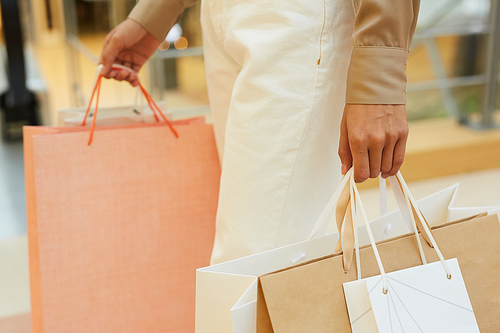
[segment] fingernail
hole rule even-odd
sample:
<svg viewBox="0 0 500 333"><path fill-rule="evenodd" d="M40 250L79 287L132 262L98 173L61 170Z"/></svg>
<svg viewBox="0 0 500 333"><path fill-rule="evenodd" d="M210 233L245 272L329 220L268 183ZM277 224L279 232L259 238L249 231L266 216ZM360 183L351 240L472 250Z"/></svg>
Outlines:
<svg viewBox="0 0 500 333"><path fill-rule="evenodd" d="M385 179L389 176L385 173L381 173L380 177L381 176L384 180Z"/></svg>

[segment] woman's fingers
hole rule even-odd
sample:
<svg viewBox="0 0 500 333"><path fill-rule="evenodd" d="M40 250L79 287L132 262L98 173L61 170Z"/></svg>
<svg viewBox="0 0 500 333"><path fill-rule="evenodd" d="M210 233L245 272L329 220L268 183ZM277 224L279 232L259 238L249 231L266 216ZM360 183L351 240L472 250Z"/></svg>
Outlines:
<svg viewBox="0 0 500 333"><path fill-rule="evenodd" d="M366 181L370 176L370 161L369 154L368 150L360 148L356 149L352 152L353 160L354 174L354 178L355 182L360 183Z"/></svg>
<svg viewBox="0 0 500 333"><path fill-rule="evenodd" d="M352 166L352 159L351 150L349 144L349 139L348 135L346 122L345 117L342 119L339 146L338 154L340 158L342 166L342 175L345 175Z"/></svg>
<svg viewBox="0 0 500 333"><path fill-rule="evenodd" d="M385 147L382 153L382 159L381 168L380 170L382 174L388 172L392 169L393 155L395 145L389 145Z"/></svg>
<svg viewBox="0 0 500 333"><path fill-rule="evenodd" d="M351 153L353 162L354 172L354 180L359 183L367 180L370 176L370 159L368 147L369 142L367 137L360 131L356 131L356 134L349 134L349 144L351 149Z"/></svg>
<svg viewBox="0 0 500 333"><path fill-rule="evenodd" d="M374 136L370 139L369 148L369 153L370 163L369 167L370 171L369 176L371 178L376 178L380 174L382 165L383 157L383 152L385 148L386 140L384 135L378 134L380 135Z"/></svg>
<svg viewBox="0 0 500 333"><path fill-rule="evenodd" d="M370 178L376 178L381 174L385 178L396 174L403 163L408 132L408 127L406 119L406 110L405 105L361 105L347 104L343 115L339 153L343 166L347 160L346 156L352 156L352 163L354 167L354 177L356 182L362 182ZM348 138L350 154L346 152L346 146L343 140L345 134Z"/></svg>
<svg viewBox="0 0 500 333"><path fill-rule="evenodd" d="M131 74L131 72L123 69L120 69L117 74L114 78L116 80L120 81L127 80L128 82L128 79Z"/></svg>
<svg viewBox="0 0 500 333"><path fill-rule="evenodd" d="M392 162L392 167L388 172L384 172L380 175L384 178L385 178L396 175L403 163L405 155L406 147L406 143L407 139L406 138L402 138L397 142L395 146L394 151Z"/></svg>

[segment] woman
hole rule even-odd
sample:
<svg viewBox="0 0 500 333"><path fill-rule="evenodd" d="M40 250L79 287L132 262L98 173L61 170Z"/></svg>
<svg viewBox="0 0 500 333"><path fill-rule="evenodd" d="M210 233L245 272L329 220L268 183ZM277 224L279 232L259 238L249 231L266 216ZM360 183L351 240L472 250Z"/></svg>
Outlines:
<svg viewBox="0 0 500 333"><path fill-rule="evenodd" d="M403 162L408 132L406 117L406 61L418 14L420 0L202 0L201 17L208 89L218 149L222 164L222 172L215 244L211 263L217 263L300 241L306 239L323 208L340 181L340 175L354 165L354 178L358 183L381 175L385 178L396 173ZM108 34L101 55L104 76L137 84L135 74L110 69L113 63L120 63L138 71L154 52L185 9L192 4L193 0L140 0L127 19Z"/></svg>

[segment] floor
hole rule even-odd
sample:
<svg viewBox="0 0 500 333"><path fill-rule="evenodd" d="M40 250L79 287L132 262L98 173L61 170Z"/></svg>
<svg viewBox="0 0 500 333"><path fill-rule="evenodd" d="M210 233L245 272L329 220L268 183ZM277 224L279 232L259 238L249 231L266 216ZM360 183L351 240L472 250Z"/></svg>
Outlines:
<svg viewBox="0 0 500 333"><path fill-rule="evenodd" d="M29 286L28 253L26 230L26 219L23 160L22 142L0 142L0 333L21 333L26 326L21 318L15 318L2 325L1 319L25 314L30 311Z"/></svg>
<svg viewBox="0 0 500 333"><path fill-rule="evenodd" d="M26 217L25 209L24 190L23 157L22 142L11 142L7 143L3 142L0 146L0 240L19 236L26 233L26 227L24 222L20 223L19 221L25 221Z"/></svg>

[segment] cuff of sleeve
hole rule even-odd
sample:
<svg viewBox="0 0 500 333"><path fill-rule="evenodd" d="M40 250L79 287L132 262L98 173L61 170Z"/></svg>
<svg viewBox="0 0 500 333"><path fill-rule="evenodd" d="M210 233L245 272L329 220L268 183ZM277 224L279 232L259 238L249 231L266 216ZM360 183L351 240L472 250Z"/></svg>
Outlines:
<svg viewBox="0 0 500 333"><path fill-rule="evenodd" d="M141 25L160 42L164 41L168 32L179 19L185 8L181 1L169 1L147 0L140 0L130 13L128 17Z"/></svg>
<svg viewBox="0 0 500 333"><path fill-rule="evenodd" d="M377 47L355 47L352 53L348 74L347 83L346 103L351 104L406 104L406 86L407 82L406 71L406 64L408 56L408 52L404 49Z"/></svg>

